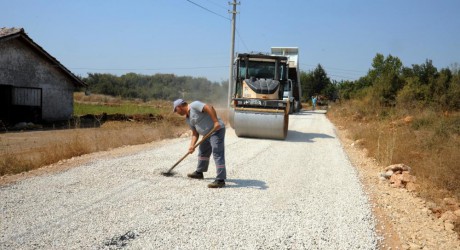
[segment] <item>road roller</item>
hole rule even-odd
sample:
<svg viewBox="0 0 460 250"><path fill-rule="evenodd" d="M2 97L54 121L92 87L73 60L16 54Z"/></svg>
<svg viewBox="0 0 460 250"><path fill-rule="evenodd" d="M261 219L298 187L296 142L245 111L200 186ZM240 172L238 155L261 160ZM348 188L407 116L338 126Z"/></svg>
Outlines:
<svg viewBox="0 0 460 250"><path fill-rule="evenodd" d="M288 131L289 115L289 110L290 104L288 99L283 99L283 92L284 88L288 83L288 58L285 56L272 55L260 53L242 53L237 55L233 66L234 74L233 83L231 87L233 90L230 115L230 123L234 129L237 136L242 137L249 137L273 139L285 139Z"/></svg>

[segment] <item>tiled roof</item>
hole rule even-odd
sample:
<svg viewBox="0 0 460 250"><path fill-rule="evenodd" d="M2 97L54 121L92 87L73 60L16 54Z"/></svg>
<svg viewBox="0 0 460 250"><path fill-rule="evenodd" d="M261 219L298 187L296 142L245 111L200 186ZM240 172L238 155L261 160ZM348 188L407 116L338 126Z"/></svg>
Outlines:
<svg viewBox="0 0 460 250"><path fill-rule="evenodd" d="M18 33L24 32L24 29L22 28L10 28L2 27L4 28L0 28L0 37L6 36Z"/></svg>
<svg viewBox="0 0 460 250"><path fill-rule="evenodd" d="M73 73L60 63L57 59L52 56L36 43L25 33L23 28L8 28L2 27L4 28L0 28L0 41L5 40L20 38L25 40L28 44L46 58L47 58L53 62L57 66L63 70L65 74L69 75L77 84L83 86L87 86L87 84L83 82L80 78L76 77Z"/></svg>

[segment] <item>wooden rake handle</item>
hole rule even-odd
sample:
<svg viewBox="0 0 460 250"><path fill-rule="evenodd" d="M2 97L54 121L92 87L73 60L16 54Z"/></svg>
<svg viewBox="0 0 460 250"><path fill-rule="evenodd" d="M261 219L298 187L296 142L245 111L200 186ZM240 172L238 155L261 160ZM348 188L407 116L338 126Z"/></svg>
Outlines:
<svg viewBox="0 0 460 250"><path fill-rule="evenodd" d="M194 145L193 149L194 149L204 142L206 139L210 137L212 133L216 131L216 130L214 127L213 130L212 130L201 139L198 143ZM191 153L189 152L187 152L184 156L175 163L166 173L169 173L182 161Z"/></svg>

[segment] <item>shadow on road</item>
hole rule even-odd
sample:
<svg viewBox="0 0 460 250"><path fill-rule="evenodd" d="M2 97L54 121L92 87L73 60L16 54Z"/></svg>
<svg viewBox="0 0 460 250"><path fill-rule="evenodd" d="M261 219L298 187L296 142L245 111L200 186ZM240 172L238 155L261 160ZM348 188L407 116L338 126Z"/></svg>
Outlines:
<svg viewBox="0 0 460 250"><path fill-rule="evenodd" d="M289 130L288 133L288 134L285 140L287 141L294 142L310 142L310 143L314 142L314 139L317 138L327 138L325 139L336 138L331 136L330 135L318 133L305 133L293 130Z"/></svg>
<svg viewBox="0 0 460 250"><path fill-rule="evenodd" d="M294 113L290 114L290 116L299 116L312 115L313 112L304 111L300 111L302 112Z"/></svg>
<svg viewBox="0 0 460 250"><path fill-rule="evenodd" d="M327 110L322 110L319 109L315 110L304 110L299 113L296 113L300 115L305 115L320 114L326 114L327 112Z"/></svg>
<svg viewBox="0 0 460 250"><path fill-rule="evenodd" d="M245 179L227 179L225 188L247 188L264 190L268 188L268 187L264 181L255 180Z"/></svg>

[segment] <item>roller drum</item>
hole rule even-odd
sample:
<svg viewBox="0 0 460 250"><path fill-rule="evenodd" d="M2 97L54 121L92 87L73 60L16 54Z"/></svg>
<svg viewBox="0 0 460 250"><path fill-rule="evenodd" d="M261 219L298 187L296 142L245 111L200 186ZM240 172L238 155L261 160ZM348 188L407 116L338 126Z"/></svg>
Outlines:
<svg viewBox="0 0 460 250"><path fill-rule="evenodd" d="M288 126L288 115L283 112L261 112L239 111L235 110L234 117L234 129L237 136L242 137L254 137L258 138L281 139L285 139L287 134Z"/></svg>

